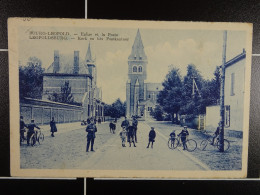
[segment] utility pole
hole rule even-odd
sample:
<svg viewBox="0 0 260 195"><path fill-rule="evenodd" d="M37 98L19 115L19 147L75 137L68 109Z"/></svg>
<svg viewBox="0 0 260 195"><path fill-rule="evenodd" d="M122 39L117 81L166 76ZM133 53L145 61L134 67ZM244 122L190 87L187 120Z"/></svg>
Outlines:
<svg viewBox="0 0 260 195"><path fill-rule="evenodd" d="M195 95L195 90L196 88L199 95L200 98L201 96L201 95L196 83L195 78L198 78L194 76L190 77L193 79L192 94L193 99Z"/></svg>
<svg viewBox="0 0 260 195"><path fill-rule="evenodd" d="M222 58L221 77L221 81L220 98L220 112L221 122L219 138L220 138L220 152L224 152L224 131L225 113L225 105L224 101L225 93L224 95L225 83L225 72L226 54L226 49L227 35L227 31L224 31L223 36L223 53Z"/></svg>

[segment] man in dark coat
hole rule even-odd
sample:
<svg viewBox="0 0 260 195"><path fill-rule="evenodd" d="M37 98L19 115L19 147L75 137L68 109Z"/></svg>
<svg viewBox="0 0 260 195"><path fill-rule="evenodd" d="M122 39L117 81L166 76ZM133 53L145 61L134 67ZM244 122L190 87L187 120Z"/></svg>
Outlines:
<svg viewBox="0 0 260 195"><path fill-rule="evenodd" d="M187 126L184 126L184 128L181 132L181 133L177 135L180 136L181 136L181 140L183 145L183 150L186 150L187 148L186 141L187 137L189 134L188 129L187 131Z"/></svg>
<svg viewBox="0 0 260 195"><path fill-rule="evenodd" d="M134 138L136 143L137 143L137 131L138 121L136 117L133 118L134 134Z"/></svg>
<svg viewBox="0 0 260 195"><path fill-rule="evenodd" d="M95 124L94 123L94 119L91 119L90 122L91 123L87 126L86 131L87 133L88 131L87 137L87 141L86 152L90 151L89 150L89 146L91 142L91 151L95 152L94 151L93 147L94 145L95 133L97 132L97 128Z"/></svg>
<svg viewBox="0 0 260 195"><path fill-rule="evenodd" d="M33 134L34 132L35 134L34 128L41 129L34 123L34 119L31 119L31 123L28 125L27 140L27 146L29 146L29 142L31 137Z"/></svg>
<svg viewBox="0 0 260 195"><path fill-rule="evenodd" d="M156 133L153 126L152 128L151 126L151 129L149 133L149 140L147 148L149 148L150 142L151 144L151 148L153 148L153 144L155 140L156 134Z"/></svg>
<svg viewBox="0 0 260 195"><path fill-rule="evenodd" d="M121 127L126 129L127 130L129 126L129 120L128 122L127 118L126 116L124 121L122 121L121 126Z"/></svg>
<svg viewBox="0 0 260 195"><path fill-rule="evenodd" d="M51 130L50 130L52 134L51 135L53 138L54 136L54 132L57 132L56 122L54 121L54 117L52 117L52 121L51 119L50 124Z"/></svg>
<svg viewBox="0 0 260 195"><path fill-rule="evenodd" d="M133 143L134 147L136 147L134 139L134 131L135 127L134 126L130 126L128 127L127 136L129 144L129 147L131 147L131 143Z"/></svg>

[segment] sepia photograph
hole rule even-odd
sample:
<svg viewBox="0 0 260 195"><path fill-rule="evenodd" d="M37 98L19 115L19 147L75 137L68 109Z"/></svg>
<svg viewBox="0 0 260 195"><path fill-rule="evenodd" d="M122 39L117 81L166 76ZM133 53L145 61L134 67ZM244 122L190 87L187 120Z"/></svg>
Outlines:
<svg viewBox="0 0 260 195"><path fill-rule="evenodd" d="M251 70L252 36L252 24L244 23L171 22L155 21L131 21L109 20L15 18L10 18L8 22L10 97L10 137L11 175L29 177L83 177L118 178L245 178L247 173L249 114Z"/></svg>

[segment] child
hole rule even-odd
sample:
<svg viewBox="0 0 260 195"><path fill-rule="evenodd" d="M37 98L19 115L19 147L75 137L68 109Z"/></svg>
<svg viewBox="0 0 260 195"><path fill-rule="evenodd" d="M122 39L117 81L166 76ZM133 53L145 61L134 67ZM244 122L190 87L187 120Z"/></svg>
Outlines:
<svg viewBox="0 0 260 195"><path fill-rule="evenodd" d="M120 133L120 135L122 142L122 147L126 147L125 144L126 140L126 136L127 132L125 128L124 127Z"/></svg>
<svg viewBox="0 0 260 195"><path fill-rule="evenodd" d="M176 140L176 134L174 129L170 134L169 137L170 135L171 141L171 147L174 148L175 138Z"/></svg>
<svg viewBox="0 0 260 195"><path fill-rule="evenodd" d="M181 132L181 133L177 135L180 136L181 136L181 140L183 145L183 150L186 150L187 146L186 145L186 139L189 134L188 129L187 131L187 126L184 126L184 128Z"/></svg>
<svg viewBox="0 0 260 195"><path fill-rule="evenodd" d="M154 127L151 127L151 129L149 133L149 142L147 147L148 149L151 142L151 148L153 148L153 142L155 141L156 133L154 130Z"/></svg>

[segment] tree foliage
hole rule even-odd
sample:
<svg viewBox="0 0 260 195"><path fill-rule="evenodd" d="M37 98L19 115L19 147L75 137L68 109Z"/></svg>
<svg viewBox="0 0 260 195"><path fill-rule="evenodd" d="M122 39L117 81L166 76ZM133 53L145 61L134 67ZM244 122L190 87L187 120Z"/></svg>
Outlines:
<svg viewBox="0 0 260 195"><path fill-rule="evenodd" d="M28 60L27 66L19 66L19 90L20 98L29 97L29 98L40 99L42 98L43 84L43 74L44 70L41 65L43 65L42 64L41 60L36 57L30 57Z"/></svg>
<svg viewBox="0 0 260 195"><path fill-rule="evenodd" d="M80 106L81 104L82 103L75 102L73 96L73 94L71 94L71 88L69 84L69 81L65 81L64 85L61 86L60 93L54 92L48 96L48 99L52 101L63 103L76 105Z"/></svg>
<svg viewBox="0 0 260 195"><path fill-rule="evenodd" d="M178 69L174 68L172 68L172 70L166 75L166 79L165 80L162 84L164 88L159 93L157 101L165 112L171 114L173 117L174 115L174 114L179 112L181 106L182 100L182 82L180 74Z"/></svg>
<svg viewBox="0 0 260 195"><path fill-rule="evenodd" d="M155 109L153 109L150 113L153 117L154 118L158 121L162 121L164 119L163 115L164 113L162 107L158 105L156 105Z"/></svg>
<svg viewBox="0 0 260 195"><path fill-rule="evenodd" d="M178 69L173 67L166 76L165 80L162 84L164 89L159 93L157 102L158 102L164 112L171 115L174 122L179 122L173 117L179 114L184 115L188 118L193 117L200 114L205 114L207 106L211 105L215 105L219 102L220 94L220 70L217 66L214 74L214 78L211 80L205 80L197 69L195 65L189 64L187 67L187 72L183 79L181 77ZM197 87L195 87L194 82L195 82ZM152 114L154 115L155 110Z"/></svg>
<svg viewBox="0 0 260 195"><path fill-rule="evenodd" d="M126 102L123 103L119 98L116 101L110 105L106 104L105 103L104 110L104 115L107 116L111 116L113 118L119 118L123 116L125 116L126 108Z"/></svg>

